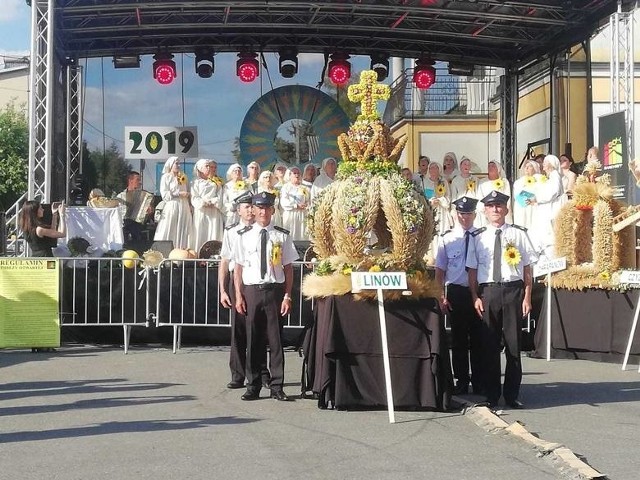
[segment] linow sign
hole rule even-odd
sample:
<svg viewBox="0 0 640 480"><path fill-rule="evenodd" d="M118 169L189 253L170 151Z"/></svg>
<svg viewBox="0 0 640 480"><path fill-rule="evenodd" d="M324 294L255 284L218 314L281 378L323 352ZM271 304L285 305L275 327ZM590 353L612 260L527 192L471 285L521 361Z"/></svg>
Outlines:
<svg viewBox="0 0 640 480"><path fill-rule="evenodd" d="M404 272L351 272L352 287L352 291L379 289L387 290L386 289L407 290L406 273Z"/></svg>

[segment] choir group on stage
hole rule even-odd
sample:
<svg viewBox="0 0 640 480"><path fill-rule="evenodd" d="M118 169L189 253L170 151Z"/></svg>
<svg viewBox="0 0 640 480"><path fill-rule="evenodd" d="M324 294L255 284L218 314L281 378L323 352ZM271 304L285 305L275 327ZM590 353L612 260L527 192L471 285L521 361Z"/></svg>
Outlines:
<svg viewBox="0 0 640 480"><path fill-rule="evenodd" d="M164 206L159 217L154 240L171 240L176 248L199 250L208 240L222 241L224 226L237 223L239 219L236 200L246 193L254 194L267 192L275 196L273 223L290 231L292 241L309 240L306 230L306 218L312 198L332 182L337 171L337 161L330 157L323 161L320 175L316 176L316 167L310 164L302 171L296 166L276 165L274 171L260 171L259 163L251 162L247 167L247 174L245 178L242 166L236 163L230 166L226 174L226 181L218 177L216 161L199 159L194 167L193 181L189 182L187 175L180 168L179 157L170 157L164 164L159 189Z"/></svg>

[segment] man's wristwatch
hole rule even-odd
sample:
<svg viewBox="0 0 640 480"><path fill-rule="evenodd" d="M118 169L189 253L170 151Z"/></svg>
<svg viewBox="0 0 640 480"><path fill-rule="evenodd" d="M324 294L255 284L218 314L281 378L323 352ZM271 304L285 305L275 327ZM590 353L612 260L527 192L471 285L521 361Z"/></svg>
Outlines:
<svg viewBox="0 0 640 480"><path fill-rule="evenodd" d="M283 301L288 300L286 301L290 301L292 300L291 296L287 293L285 293L283 299Z"/></svg>

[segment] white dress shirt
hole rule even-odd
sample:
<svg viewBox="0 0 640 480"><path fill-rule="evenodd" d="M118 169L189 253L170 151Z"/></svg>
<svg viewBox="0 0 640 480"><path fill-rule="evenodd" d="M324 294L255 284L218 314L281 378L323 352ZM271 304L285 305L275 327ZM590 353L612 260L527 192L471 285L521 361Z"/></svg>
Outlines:
<svg viewBox="0 0 640 480"><path fill-rule="evenodd" d="M227 226L224 231L220 253L221 258L229 260L229 270L231 273L234 269L235 263L233 256L234 249L239 237L238 232L242 229L246 228L249 225L242 222L241 222Z"/></svg>
<svg viewBox="0 0 640 480"><path fill-rule="evenodd" d="M465 231L457 224L454 229L449 231L442 235L437 252L435 263L436 268L445 271L445 285L454 284L464 286L468 286L468 274L466 270L465 243ZM469 235L476 229L472 226L469 230ZM473 238L470 235L469 242L469 249Z"/></svg>
<svg viewBox="0 0 640 480"><path fill-rule="evenodd" d="M510 224L505 224L500 227L502 231L501 238L501 282L507 282L523 280L523 271L524 267L533 263L537 257L529 240L526 231ZM477 280L478 284L493 282L493 252L497 228L489 224L470 240L466 266L477 270ZM508 245L515 245L521 256L520 262L513 266L509 265L504 257L505 251Z"/></svg>
<svg viewBox="0 0 640 480"><path fill-rule="evenodd" d="M242 276L244 285L252 285L274 283L285 283L284 267L299 258L298 254L293 244L291 236L280 228L275 226L271 223L265 227L260 226L257 222L250 227L246 227L238 231L239 237L233 252L233 258L238 265L243 265ZM267 271L265 277L261 279L260 270L260 236L263 229L267 230L268 237L267 244ZM280 259L279 263L274 263L274 247L280 248Z"/></svg>

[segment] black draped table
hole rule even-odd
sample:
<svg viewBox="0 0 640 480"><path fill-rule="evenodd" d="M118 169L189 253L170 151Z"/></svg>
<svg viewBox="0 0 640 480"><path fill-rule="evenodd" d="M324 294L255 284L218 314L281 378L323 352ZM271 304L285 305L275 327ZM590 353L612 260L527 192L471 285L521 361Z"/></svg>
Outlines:
<svg viewBox="0 0 640 480"><path fill-rule="evenodd" d="M609 290L593 289L582 291L557 290L552 290L551 309L551 356L557 358L572 358L614 362L621 361L626 350L639 293L638 289L622 292ZM547 331L546 316L546 296L535 333L535 351L532 355L544 359L547 353L546 340ZM631 354L640 356L640 330L637 330L631 349Z"/></svg>
<svg viewBox="0 0 640 480"><path fill-rule="evenodd" d="M316 302L314 326L307 332L304 346L306 370L303 375L303 389L311 387L314 393L318 394L320 408L330 405L340 408L382 407L387 405L378 308L377 302L355 301L351 295L327 297ZM448 409L452 390L453 382L443 322L435 298L421 301L402 300L385 304L393 397L396 408L413 408Z"/></svg>

